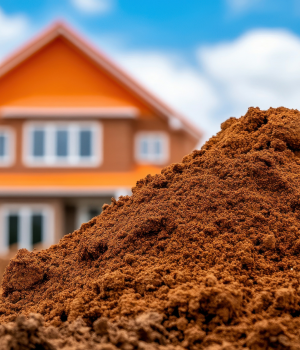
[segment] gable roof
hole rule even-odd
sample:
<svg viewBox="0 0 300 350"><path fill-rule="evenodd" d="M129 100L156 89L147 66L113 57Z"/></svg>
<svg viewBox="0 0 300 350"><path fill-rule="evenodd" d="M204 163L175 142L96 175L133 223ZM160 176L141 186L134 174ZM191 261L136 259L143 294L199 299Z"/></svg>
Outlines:
<svg viewBox="0 0 300 350"><path fill-rule="evenodd" d="M180 114L176 112L148 91L122 70L104 54L95 49L63 22L56 22L50 27L38 36L8 58L0 66L0 78L41 49L58 37L62 37L70 42L93 61L100 67L112 76L145 103L157 112L160 116L165 118L169 121L169 125L174 129L183 129L196 139L200 139L202 135L201 131Z"/></svg>

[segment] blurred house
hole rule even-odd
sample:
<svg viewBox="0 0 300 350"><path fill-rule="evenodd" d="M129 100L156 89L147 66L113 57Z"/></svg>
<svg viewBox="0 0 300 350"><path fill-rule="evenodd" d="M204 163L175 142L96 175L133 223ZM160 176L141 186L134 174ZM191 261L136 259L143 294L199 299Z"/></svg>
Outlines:
<svg viewBox="0 0 300 350"><path fill-rule="evenodd" d="M99 214L104 203L110 203L110 198L129 194L136 181L150 173L156 173L167 164L178 161L195 147L202 135L196 128L140 86L106 57L95 50L64 24L57 23L3 63L0 68L0 255L19 248L45 247L57 242L64 234L71 232L84 222Z"/></svg>

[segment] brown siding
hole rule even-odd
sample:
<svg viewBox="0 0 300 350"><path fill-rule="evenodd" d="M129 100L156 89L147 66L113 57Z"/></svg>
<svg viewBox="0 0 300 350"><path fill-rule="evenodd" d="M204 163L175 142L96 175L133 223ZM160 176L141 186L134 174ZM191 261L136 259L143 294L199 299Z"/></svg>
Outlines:
<svg viewBox="0 0 300 350"><path fill-rule="evenodd" d="M196 148L197 144L197 142L193 138L188 136L187 134L182 131L175 131L171 133L171 156L170 163L181 162L182 158Z"/></svg>
<svg viewBox="0 0 300 350"><path fill-rule="evenodd" d="M101 170L106 171L131 171L133 164L133 121L129 120L105 120L103 123L103 133L104 138L103 145L104 145L103 152L103 165L101 166Z"/></svg>

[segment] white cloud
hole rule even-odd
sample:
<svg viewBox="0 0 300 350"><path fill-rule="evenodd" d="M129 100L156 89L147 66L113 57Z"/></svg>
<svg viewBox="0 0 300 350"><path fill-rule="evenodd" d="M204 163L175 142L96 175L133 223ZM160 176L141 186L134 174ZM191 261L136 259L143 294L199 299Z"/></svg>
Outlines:
<svg viewBox="0 0 300 350"><path fill-rule="evenodd" d="M228 6L230 10L233 14L240 14L248 11L255 8L260 5L263 1L264 0L226 0Z"/></svg>
<svg viewBox="0 0 300 350"><path fill-rule="evenodd" d="M112 10L113 6L114 6L113 1L114 0L71 0L71 2L74 7L81 12L89 14L95 14L106 13Z"/></svg>
<svg viewBox="0 0 300 350"><path fill-rule="evenodd" d="M248 107L253 106L257 106L263 109L274 107L283 106L300 109L300 39L291 33L283 30L252 30L234 41L213 46L199 49L198 54L200 63L210 79L215 85L219 87L219 94L218 99L223 107L223 111L220 112L219 116L220 120L226 118L225 113L232 115L239 116L245 113Z"/></svg>
<svg viewBox="0 0 300 350"><path fill-rule="evenodd" d="M117 53L113 56L128 72L146 87L146 88L178 111L187 116L197 125L201 125L208 132L210 132L211 127L209 118L218 105L216 93L208 80L200 73L198 69L178 61L178 58L169 54L162 52L137 51L128 53Z"/></svg>
<svg viewBox="0 0 300 350"><path fill-rule="evenodd" d="M29 21L26 16L21 14L12 15L8 15L0 8L0 60L6 55L14 49L25 39L28 34L29 30Z"/></svg>
<svg viewBox="0 0 300 350"><path fill-rule="evenodd" d="M199 48L197 54L199 66L195 66L179 61L177 57L161 51L152 52L146 51L126 51L118 52L113 55L124 68L152 92L177 110L185 115L197 125L207 132L207 137L212 135L219 131L221 122L232 116L240 117L245 114L250 106L265 108L283 106L300 109L300 38L290 32L283 30L274 30L258 29L247 32L235 40Z"/></svg>
<svg viewBox="0 0 300 350"><path fill-rule="evenodd" d="M1 8L0 9L0 43L4 43L16 39L26 30L28 26L28 22L27 18L23 15L14 15L10 16L5 14Z"/></svg>

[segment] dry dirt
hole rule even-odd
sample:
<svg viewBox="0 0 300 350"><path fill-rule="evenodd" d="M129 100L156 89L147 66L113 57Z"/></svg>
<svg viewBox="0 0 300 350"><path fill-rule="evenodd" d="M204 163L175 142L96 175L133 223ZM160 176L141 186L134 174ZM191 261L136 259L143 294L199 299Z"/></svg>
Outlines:
<svg viewBox="0 0 300 350"><path fill-rule="evenodd" d="M3 294L0 300L0 342L4 349L25 349L29 348L52 349L68 348L89 349L165 349L169 348L210 349L300 349L300 284L300 111L283 108L262 111L257 108L250 108L245 116L239 119L231 118L222 124L222 130L199 150L185 157L181 163L173 164L162 170L161 174L147 177L138 182L131 196L122 197L105 206L103 213L47 250L31 253L22 249L10 263L3 278Z"/></svg>

